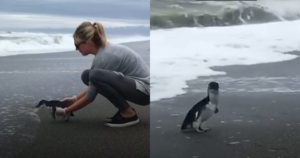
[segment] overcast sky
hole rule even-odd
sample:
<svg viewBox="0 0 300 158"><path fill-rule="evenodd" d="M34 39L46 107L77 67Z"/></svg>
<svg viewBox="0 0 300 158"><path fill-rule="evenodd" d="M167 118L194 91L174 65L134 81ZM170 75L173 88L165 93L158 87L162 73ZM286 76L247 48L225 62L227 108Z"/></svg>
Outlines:
<svg viewBox="0 0 300 158"><path fill-rule="evenodd" d="M105 27L115 27L138 26L149 26L149 15L150 9L149 0L0 0L0 31L10 31L19 30L17 31L32 29L73 29L83 21L98 21L103 23Z"/></svg>

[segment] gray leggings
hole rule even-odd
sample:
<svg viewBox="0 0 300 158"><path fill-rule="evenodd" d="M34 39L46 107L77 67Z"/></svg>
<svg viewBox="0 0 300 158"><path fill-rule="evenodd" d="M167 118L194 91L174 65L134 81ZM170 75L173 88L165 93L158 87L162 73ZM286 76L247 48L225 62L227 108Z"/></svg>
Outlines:
<svg viewBox="0 0 300 158"><path fill-rule="evenodd" d="M95 69L91 70L84 70L81 77L84 84L88 86L89 80L96 87L99 94L100 94L109 100L115 107L119 109L119 111L122 111L130 107L129 103L126 101L129 101L139 105L146 105L150 104L150 96L145 94L142 92L136 89L136 85L134 80L128 77L119 75L111 71L100 69Z"/></svg>

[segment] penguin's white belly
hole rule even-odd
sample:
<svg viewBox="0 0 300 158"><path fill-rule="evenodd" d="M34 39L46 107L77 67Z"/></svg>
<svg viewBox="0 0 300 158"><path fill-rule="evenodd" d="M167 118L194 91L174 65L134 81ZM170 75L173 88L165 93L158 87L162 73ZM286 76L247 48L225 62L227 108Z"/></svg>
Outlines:
<svg viewBox="0 0 300 158"><path fill-rule="evenodd" d="M214 104L210 104L206 106L206 108L201 111L201 117L200 115L202 122L207 120L212 117L216 108L216 105Z"/></svg>

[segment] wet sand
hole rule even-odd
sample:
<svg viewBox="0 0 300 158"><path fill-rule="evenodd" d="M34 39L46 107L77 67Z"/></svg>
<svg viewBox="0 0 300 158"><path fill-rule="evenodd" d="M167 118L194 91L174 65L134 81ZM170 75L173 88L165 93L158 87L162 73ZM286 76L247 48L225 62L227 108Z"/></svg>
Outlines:
<svg viewBox="0 0 300 158"><path fill-rule="evenodd" d="M113 115L116 111L113 105L104 98L99 95L95 101L83 109L75 112L75 117L71 117L69 122L64 122L58 118L57 120L52 120L49 109L42 108L37 111L33 107L42 99L61 99L67 96L71 96L85 90L86 86L81 81L80 77L82 71L89 68L93 58L92 56L83 57L77 52L67 52L27 55L20 55L4 57L0 57L0 80L2 84L0 86L0 105L1 110L0 117L1 121L0 128L0 157L11 157L15 158L28 157L32 158L37 157L92 157L125 157L127 156L140 158L149 156L150 152L149 114L150 106L140 106L132 104L136 109L140 118L140 122L138 125L126 128L109 128L104 126L104 121L105 117ZM149 65L150 61L149 50L149 41L135 42L125 44L137 51Z"/></svg>
<svg viewBox="0 0 300 158"><path fill-rule="evenodd" d="M276 158L300 158L300 153L299 149L300 143L300 82L300 59L299 58L289 61L248 66L238 66L216 67L212 69L219 71L225 71L228 75L220 76L202 77L192 81L188 82L189 87L186 94L171 98L151 103L151 122L150 126L151 140L151 157L154 158L220 158ZM211 129L205 133L198 133L194 131L180 131L180 126L187 112L193 105L204 97L207 85L211 81L216 81L220 83L221 93L219 113L206 123ZM293 53L299 55L299 51Z"/></svg>

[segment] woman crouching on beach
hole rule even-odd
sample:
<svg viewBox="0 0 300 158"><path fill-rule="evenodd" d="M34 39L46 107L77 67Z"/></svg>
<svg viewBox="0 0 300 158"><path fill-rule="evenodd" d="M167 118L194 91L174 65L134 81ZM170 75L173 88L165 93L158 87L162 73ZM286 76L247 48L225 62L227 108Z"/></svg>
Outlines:
<svg viewBox="0 0 300 158"><path fill-rule="evenodd" d="M139 105L149 105L150 101L150 71L148 66L138 54L131 49L123 45L115 44L108 42L102 24L96 22L93 24L89 22L84 22L78 26L73 35L76 48L84 57L90 54L95 55L91 68L82 72L81 78L83 83L89 87L86 90L79 94L69 98L66 98L62 101L69 105L66 109L58 108L55 115L60 116L69 115L70 113L80 109L93 102L98 93L108 99L118 110L116 114L108 119L105 125L111 127L124 127L136 124L140 121L134 109L129 105L128 101L132 102Z"/></svg>

